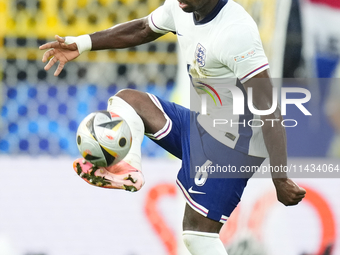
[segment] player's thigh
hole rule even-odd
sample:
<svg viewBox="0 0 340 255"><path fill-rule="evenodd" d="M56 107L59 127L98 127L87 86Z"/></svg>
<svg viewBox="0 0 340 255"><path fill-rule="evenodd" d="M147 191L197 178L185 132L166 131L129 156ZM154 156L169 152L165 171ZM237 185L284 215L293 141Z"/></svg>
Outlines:
<svg viewBox="0 0 340 255"><path fill-rule="evenodd" d="M145 133L154 133L163 128L166 123L166 119L163 113L152 101L147 93L135 90L129 89L120 90L116 95L124 100L131 105L143 121L145 128Z"/></svg>

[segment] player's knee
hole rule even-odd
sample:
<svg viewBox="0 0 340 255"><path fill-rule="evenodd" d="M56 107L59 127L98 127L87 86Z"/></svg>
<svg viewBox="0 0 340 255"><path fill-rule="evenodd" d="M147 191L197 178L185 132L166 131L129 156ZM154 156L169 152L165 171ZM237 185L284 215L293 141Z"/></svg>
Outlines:
<svg viewBox="0 0 340 255"><path fill-rule="evenodd" d="M125 101L129 103L129 102L133 102L140 98L143 94L145 94L144 92L136 91L138 90L128 89L121 89L114 95L121 98Z"/></svg>
<svg viewBox="0 0 340 255"><path fill-rule="evenodd" d="M122 99L126 102L132 107L133 107L136 112L139 113L141 109L144 104L146 97L148 97L146 93L139 91L131 89L121 89L123 90L119 90L114 96L116 96Z"/></svg>
<svg viewBox="0 0 340 255"><path fill-rule="evenodd" d="M133 90L131 89L122 89L118 91L114 96L118 96L122 98L123 99L125 98L123 97L128 97L129 95L129 94L133 93Z"/></svg>
<svg viewBox="0 0 340 255"><path fill-rule="evenodd" d="M193 255L227 255L227 253L225 249L223 244L219 238L219 234L217 233L212 233L193 231L183 231L183 240L187 248L190 252Z"/></svg>

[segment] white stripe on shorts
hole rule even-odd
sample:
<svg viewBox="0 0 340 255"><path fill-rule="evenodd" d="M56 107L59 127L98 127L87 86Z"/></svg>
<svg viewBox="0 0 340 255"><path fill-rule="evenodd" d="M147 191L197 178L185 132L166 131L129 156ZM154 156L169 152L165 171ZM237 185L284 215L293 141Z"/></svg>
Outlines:
<svg viewBox="0 0 340 255"><path fill-rule="evenodd" d="M145 135L152 139L157 140L159 140L163 138L169 134L172 128L172 122L171 120L166 113L165 113L163 108L157 97L152 94L147 93L150 98L155 105L162 111L164 116L166 119L166 123L164 126L164 127L154 134L145 133Z"/></svg>

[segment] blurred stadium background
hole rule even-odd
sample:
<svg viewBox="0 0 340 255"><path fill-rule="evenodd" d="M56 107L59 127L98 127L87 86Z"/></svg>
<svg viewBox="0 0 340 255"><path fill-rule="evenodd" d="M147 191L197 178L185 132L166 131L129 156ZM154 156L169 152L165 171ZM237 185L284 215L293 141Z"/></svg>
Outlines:
<svg viewBox="0 0 340 255"><path fill-rule="evenodd" d="M125 50L92 52L85 53L75 61L68 64L58 78L43 70L42 53L37 49L43 43L52 40L55 34L62 36L89 33L108 28L115 24L146 16L164 2L155 0L0 0L0 199L0 255L85 255L104 254L131 255L154 254L187 254L181 242L180 232L184 201L174 185L180 162L170 157L148 139L143 141L144 166L147 183L143 190L136 194L97 189L83 183L72 171L71 166L73 159L79 156L75 141L75 132L81 120L92 111L106 109L106 100L120 89L131 88L149 92L161 97L188 106L190 93L186 81L185 69L177 57L176 37L169 34L153 43ZM258 24L263 43L270 60L272 77L279 79L282 86L305 86L311 91L312 99L306 107L314 114L308 118L300 115L297 109L288 109L290 118L299 120L299 126L287 130L289 159L297 165L316 162L320 164L340 164L340 86L339 82L340 30L336 24L340 24L340 2L335 0L236 0L248 10ZM340 204L338 197L340 190L339 179L318 179L306 178L296 180L308 189L308 197L299 207L286 209L274 202L275 197L271 181L267 179L256 179L250 181L242 202L222 231L221 238L232 255L335 255L340 254L339 222ZM302 78L312 79L310 83L301 82ZM296 78L286 80L280 78Z"/></svg>

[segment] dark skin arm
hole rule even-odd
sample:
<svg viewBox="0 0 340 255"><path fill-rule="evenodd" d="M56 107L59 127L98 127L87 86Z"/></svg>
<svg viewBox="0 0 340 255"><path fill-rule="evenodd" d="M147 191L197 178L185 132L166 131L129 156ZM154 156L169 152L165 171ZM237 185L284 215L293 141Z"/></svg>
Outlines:
<svg viewBox="0 0 340 255"><path fill-rule="evenodd" d="M164 34L159 34L152 31L149 26L147 17L120 24L108 29L90 34L92 45L92 50L119 49L136 46L150 42L162 36ZM65 39L56 35L55 37L56 41L47 43L39 47L39 49L44 50L48 49L43 56L42 61L45 62L51 57L50 61L46 65L44 69L49 70L55 63L59 61L59 64L54 74L56 76L58 76L66 63L80 56L76 43L68 44L65 43Z"/></svg>
<svg viewBox="0 0 340 255"><path fill-rule="evenodd" d="M264 139L269 155L270 161L270 165L274 167L277 166L287 166L286 134L285 129L281 124L282 118L279 106L277 109L272 114L260 116L264 123L262 130ZM275 186L278 200L286 206L298 204L305 196L306 191L290 179L288 178L286 173L282 172L272 172L273 182ZM272 88L273 88L268 71L266 70L255 76L244 84L245 89L252 87L253 89L253 105L259 110L268 110L272 105ZM272 125L272 121L266 121L266 119L278 119L281 121L274 121Z"/></svg>
<svg viewBox="0 0 340 255"><path fill-rule="evenodd" d="M92 50L115 49L119 49L131 47L136 46L150 42L155 40L164 34L154 33L149 26L147 17L141 19L137 19L129 22L123 23L103 31L96 32L90 35L92 42Z"/></svg>

